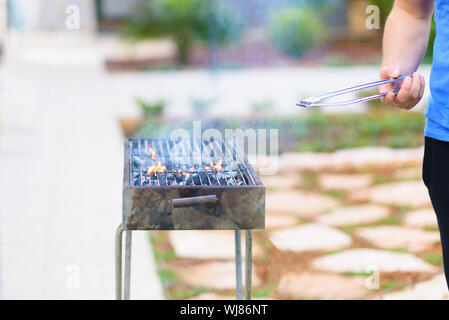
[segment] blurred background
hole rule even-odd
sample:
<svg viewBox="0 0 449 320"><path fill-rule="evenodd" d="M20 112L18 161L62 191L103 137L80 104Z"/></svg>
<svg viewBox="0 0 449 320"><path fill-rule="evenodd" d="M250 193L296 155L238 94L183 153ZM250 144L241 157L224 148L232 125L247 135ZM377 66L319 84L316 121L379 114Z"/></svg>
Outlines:
<svg viewBox="0 0 449 320"><path fill-rule="evenodd" d="M192 129L192 120L201 120L202 128L254 128L279 129L279 169L275 175L261 177L266 187L266 230L254 232L254 297L269 299L448 299L447 289L442 272L442 257L436 220L421 177L425 99L409 113L381 105L378 101L344 107L300 111L294 104L303 98L378 79L383 26L394 1L383 0L208 0L34 0L0 0L0 297L6 299L112 299L114 294L114 232L121 219L123 140L127 137L165 137L175 128ZM235 280L233 265L233 232L188 231L133 233L132 299L232 299ZM428 80L432 61L433 25L429 47L420 70ZM254 167L271 157L252 158Z"/></svg>

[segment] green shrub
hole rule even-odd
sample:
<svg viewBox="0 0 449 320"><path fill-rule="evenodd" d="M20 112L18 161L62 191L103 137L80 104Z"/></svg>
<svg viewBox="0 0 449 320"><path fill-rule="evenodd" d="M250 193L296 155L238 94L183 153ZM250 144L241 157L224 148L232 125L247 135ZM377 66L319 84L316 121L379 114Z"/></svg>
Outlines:
<svg viewBox="0 0 449 320"><path fill-rule="evenodd" d="M188 61L189 53L195 40L205 43L209 47L215 47L227 41L237 38L241 30L237 17L237 13L228 5L224 1L214 0L203 1L201 0L147 0L145 4L138 14L130 18L125 24L123 31L125 36L135 39L155 38L160 37L171 36L175 41L177 46L178 60L179 64L186 64Z"/></svg>
<svg viewBox="0 0 449 320"><path fill-rule="evenodd" d="M144 118L151 117L158 117L162 116L165 108L166 104L165 102L161 100L153 102L149 102L144 100L140 98L136 98L135 101L136 103L140 108L143 114Z"/></svg>
<svg viewBox="0 0 449 320"><path fill-rule="evenodd" d="M327 36L327 31L323 24L323 19L312 9L306 6L292 6L275 10L271 13L268 28L269 36L276 47L289 56L296 58L302 55L307 51L318 47L325 43Z"/></svg>

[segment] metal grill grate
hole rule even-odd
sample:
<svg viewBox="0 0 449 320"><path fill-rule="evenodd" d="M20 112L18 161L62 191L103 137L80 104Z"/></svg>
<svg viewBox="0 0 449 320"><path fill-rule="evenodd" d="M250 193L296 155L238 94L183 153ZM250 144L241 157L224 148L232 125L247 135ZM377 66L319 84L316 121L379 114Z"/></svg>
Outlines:
<svg viewBox="0 0 449 320"><path fill-rule="evenodd" d="M183 186L231 186L256 185L256 182L242 156L238 154L232 141L224 141L220 142L207 140L180 140L176 142L168 139L139 139L130 141L129 145L131 178L130 185L140 187Z"/></svg>

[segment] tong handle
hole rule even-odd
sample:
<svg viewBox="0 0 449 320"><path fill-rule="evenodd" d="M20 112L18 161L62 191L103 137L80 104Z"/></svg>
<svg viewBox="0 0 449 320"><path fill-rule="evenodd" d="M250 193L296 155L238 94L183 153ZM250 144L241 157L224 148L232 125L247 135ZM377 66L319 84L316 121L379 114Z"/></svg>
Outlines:
<svg viewBox="0 0 449 320"><path fill-rule="evenodd" d="M296 105L305 108L319 107L328 106L339 106L348 105L356 103L364 102L384 97L388 93L382 93L373 95L340 102L328 103L323 102L323 101L333 97L337 96L378 86L403 80L404 79L411 75L407 74L403 74L396 78L390 78L373 82L363 84L352 87L339 90L322 95L308 98L303 100ZM398 88L394 92L396 95L400 88Z"/></svg>

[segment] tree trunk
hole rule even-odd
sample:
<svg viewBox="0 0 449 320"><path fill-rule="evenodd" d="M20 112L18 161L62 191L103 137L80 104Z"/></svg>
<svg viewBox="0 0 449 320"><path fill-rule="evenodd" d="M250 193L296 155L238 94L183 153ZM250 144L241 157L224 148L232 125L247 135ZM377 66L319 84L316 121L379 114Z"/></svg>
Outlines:
<svg viewBox="0 0 449 320"><path fill-rule="evenodd" d="M176 41L177 49L177 61L179 65L183 66L188 64L189 62L189 58L190 52L192 45L192 38L189 34L183 33L185 34L178 35L175 40Z"/></svg>

